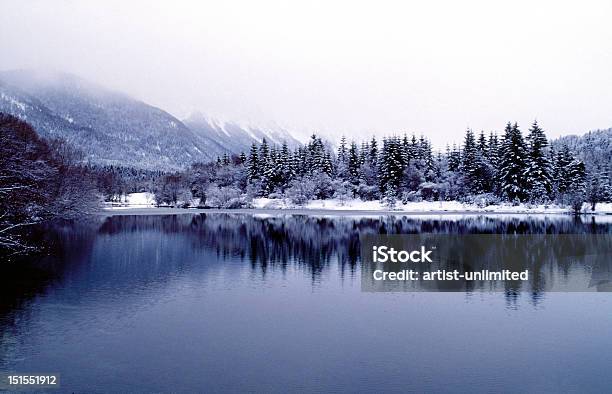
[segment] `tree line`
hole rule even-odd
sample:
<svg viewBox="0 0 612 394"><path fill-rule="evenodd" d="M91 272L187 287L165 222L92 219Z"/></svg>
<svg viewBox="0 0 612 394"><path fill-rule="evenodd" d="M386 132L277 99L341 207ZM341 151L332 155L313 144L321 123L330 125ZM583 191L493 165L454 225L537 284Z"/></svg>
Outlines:
<svg viewBox="0 0 612 394"><path fill-rule="evenodd" d="M611 167L587 169L566 144L556 149L551 146L542 128L535 121L524 137L516 123L508 123L502 135L481 133L477 135L468 128L460 146L447 147L444 152L434 152L430 141L423 136L390 136L378 141L375 137L359 143L342 138L337 149L314 134L307 144L291 150L285 142L278 147L264 139L260 144L253 144L248 153L219 157L215 163L196 163L186 171L159 176L152 189L159 204L176 205L198 197L201 206L234 208L249 206L249 200L256 197L287 198L298 206L314 199L345 199L381 200L389 207L394 207L398 202L454 200L482 205L496 204L501 202L540 204L558 203L579 210L583 202L589 201L594 209L596 203L611 201L612 189L609 176Z"/></svg>
<svg viewBox="0 0 612 394"><path fill-rule="evenodd" d="M349 199L380 200L392 209L398 202L455 200L483 206L505 202L539 204L558 203L579 210L587 200L594 210L596 203L612 201L612 187L610 182L611 162L601 147L609 146L608 134L590 136L578 155L565 143L550 144L542 128L535 121L524 137L516 123L508 123L502 134L466 131L462 143L435 153L427 137L411 135L370 138L359 143L342 137L337 148L313 134L307 143L292 149L285 143L276 146L264 139L239 155L226 154L215 162L193 164L183 171L145 170L122 166L101 166L85 162L82 155L63 140L42 140L29 124L13 116L0 114L0 251L13 253L27 249L21 234L29 225L56 218L71 219L93 212L101 201L119 202L132 192L152 192L158 205L187 206L234 208L249 207L255 197L284 198L299 206L316 199L336 199L341 202ZM581 158L587 158L589 151L598 152L596 161L587 166Z"/></svg>

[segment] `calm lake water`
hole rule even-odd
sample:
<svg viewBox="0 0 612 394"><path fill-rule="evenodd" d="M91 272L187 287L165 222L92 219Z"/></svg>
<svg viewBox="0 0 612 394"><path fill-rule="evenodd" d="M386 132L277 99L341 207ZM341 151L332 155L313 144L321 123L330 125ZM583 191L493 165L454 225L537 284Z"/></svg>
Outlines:
<svg viewBox="0 0 612 394"><path fill-rule="evenodd" d="M530 217L435 216L431 217L260 216L218 213L157 216L119 216L95 218L86 223L58 224L44 228L37 236L50 245L48 255L0 266L0 371L61 373L61 392L285 392L290 391L359 392L608 392L612 386L612 293L550 293L536 289L515 292L391 293L362 293L358 238L364 234L451 233L553 234L612 233L612 226L602 219L536 216Z"/></svg>

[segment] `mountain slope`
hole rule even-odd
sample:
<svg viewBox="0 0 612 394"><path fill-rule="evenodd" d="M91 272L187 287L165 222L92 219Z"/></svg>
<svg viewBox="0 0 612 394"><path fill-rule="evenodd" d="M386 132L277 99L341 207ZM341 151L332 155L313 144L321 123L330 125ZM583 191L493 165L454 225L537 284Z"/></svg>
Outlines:
<svg viewBox="0 0 612 394"><path fill-rule="evenodd" d="M583 135L579 136L574 135L564 136L552 141L552 146L558 150L564 145L568 146L572 152L575 152L577 158L584 162L588 171L598 170L599 171L607 169L612 176L612 128L607 129L591 131Z"/></svg>
<svg viewBox="0 0 612 394"><path fill-rule="evenodd" d="M222 122L213 118L209 118L200 113L195 113L183 120L184 124L192 130L199 136L204 139L211 139L219 143L228 150L235 153L240 152L248 152L249 148L252 143L260 144L263 138L267 139L269 143L280 145L285 142L291 147L299 146L299 141L292 137L286 130L279 128L265 130L261 128L246 126L242 126L233 122Z"/></svg>
<svg viewBox="0 0 612 394"><path fill-rule="evenodd" d="M26 70L0 72L0 111L19 117L32 125L42 137L62 137L84 152L88 160L95 163L131 166L141 168L178 169L197 161L211 161L226 153L247 152L251 143L265 137L271 141L280 143L284 140L293 145L297 143L285 130L266 131L254 128L243 128L233 123L219 123L201 116L190 117L189 122L191 128L169 113L123 94L106 89L72 75L60 73L44 73Z"/></svg>
<svg viewBox="0 0 612 394"><path fill-rule="evenodd" d="M28 121L44 137L62 137L83 151L88 159L96 163L129 165L145 168L178 168L195 161L212 160L222 148L217 144L203 141L177 119L164 111L119 93L107 90L70 75L64 74L45 75L29 71L0 72L0 111L9 113Z"/></svg>

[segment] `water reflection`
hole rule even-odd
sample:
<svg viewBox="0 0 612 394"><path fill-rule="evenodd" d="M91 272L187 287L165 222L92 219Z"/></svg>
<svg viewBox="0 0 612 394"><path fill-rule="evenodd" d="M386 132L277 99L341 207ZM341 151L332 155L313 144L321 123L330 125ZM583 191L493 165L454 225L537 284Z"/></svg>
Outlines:
<svg viewBox="0 0 612 394"><path fill-rule="evenodd" d="M40 228L31 236L48 247L46 256L31 258L0 267L2 271L4 297L0 308L13 308L18 306L20 298L28 298L55 281L73 278L77 272L93 280L104 278L127 283L131 281L141 283L163 280L173 273L218 264L230 259L249 262L253 271L265 276L269 269L286 270L289 264L308 274L313 282L333 263L338 263L340 276L355 276L360 254L360 236L378 234L609 234L612 227L593 218L585 219L566 217L498 217L476 216L424 219L417 217L386 216L365 218L336 216L322 217L299 215L263 216L240 214L198 214L193 215L128 216L113 216L85 222L55 224Z"/></svg>
<svg viewBox="0 0 612 394"><path fill-rule="evenodd" d="M354 330L368 336L384 321L387 330L413 328L415 346L429 340L424 334L453 324L469 326L483 309L503 320L503 305L498 313L489 308L492 301L477 294L461 295L483 305L462 311L473 317L454 316L459 300L438 294L408 295L404 298L383 298L360 292L360 240L367 234L610 234L612 226L598 219L581 220L568 217L491 217L481 216L424 218L391 216L375 217L311 216L301 215L263 216L240 214L189 214L185 215L101 217L88 222L58 223L36 229L31 238L48 246L45 254L0 266L0 369L45 370L54 362L62 366L67 386L83 392L93 383L116 382L108 391L129 391L134 388L131 374L140 374L141 381L157 382L147 391L159 391L162 383L169 368L180 364L191 392L216 379L230 387L265 391L270 387L283 388L290 379L303 379L309 368L331 368L346 357L345 351L360 341ZM246 386L238 386L234 374L257 369L264 357L257 345L264 337L265 351L279 358L271 365L261 364L260 386L251 386L257 378L250 377ZM545 295L537 285L526 294L509 288L503 299L506 308L516 308L522 296L537 306ZM307 364L308 368L276 376L278 386L270 386L266 378L288 360L297 365ZM356 368L346 371L346 387L368 371ZM380 339L376 349L362 343L364 357L392 344ZM320 333L313 345L295 348L300 340L314 332ZM440 309L435 315L419 315L421 306ZM219 372L225 358L227 365L244 362L243 368L227 368ZM323 348L338 359L319 359ZM580 310L568 300L562 310ZM386 369L376 364L371 370L383 375ZM124 367L137 362L142 367L137 371ZM125 373L124 386L113 377ZM286 340L266 334L277 330ZM465 351L456 351L456 361L465 357ZM498 327L499 339L510 336ZM408 365L412 357L395 361ZM394 353L391 346L385 354L389 357ZM321 383L320 388L339 388ZM509 329L519 322L509 321ZM416 298L424 302L405 302ZM85 343L89 352L82 353ZM205 357L207 369L201 366Z"/></svg>

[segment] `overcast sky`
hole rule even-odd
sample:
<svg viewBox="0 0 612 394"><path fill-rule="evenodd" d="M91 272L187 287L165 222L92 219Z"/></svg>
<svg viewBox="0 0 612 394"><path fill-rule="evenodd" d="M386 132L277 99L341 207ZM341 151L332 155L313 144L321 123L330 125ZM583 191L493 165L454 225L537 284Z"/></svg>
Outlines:
<svg viewBox="0 0 612 394"><path fill-rule="evenodd" d="M436 146L459 140L465 129L501 130L507 121L518 121L524 131L536 117L550 136L584 132L591 129L612 127L612 1L453 1L389 2L277 1L214 2L56 1L1 0L0 5L0 69L26 68L51 69L74 73L108 87L121 90L182 118L195 110L226 119L261 124L276 123L301 133L320 131L334 137L344 133L358 139L372 134L423 133L431 138Z"/></svg>

